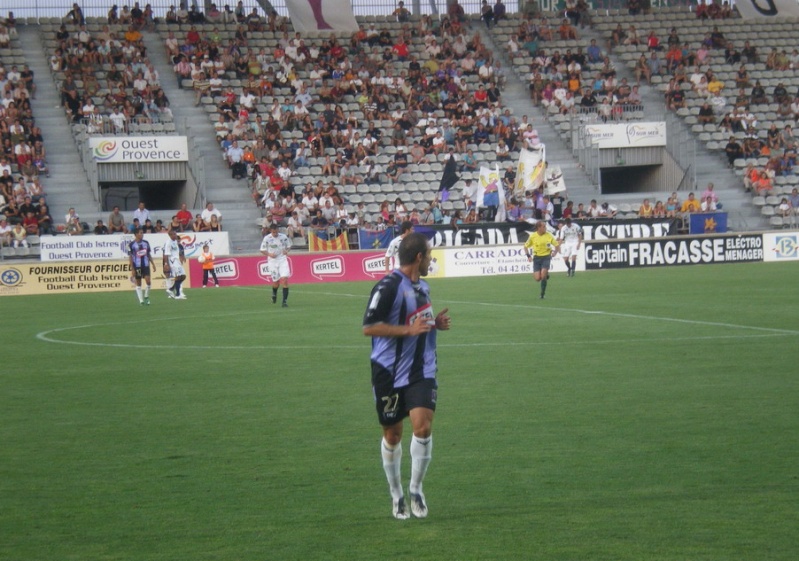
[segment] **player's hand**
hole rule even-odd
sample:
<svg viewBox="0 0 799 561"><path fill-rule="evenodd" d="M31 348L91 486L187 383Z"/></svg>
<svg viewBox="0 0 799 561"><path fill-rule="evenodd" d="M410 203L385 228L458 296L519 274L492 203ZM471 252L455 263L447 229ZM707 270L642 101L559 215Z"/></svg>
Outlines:
<svg viewBox="0 0 799 561"><path fill-rule="evenodd" d="M421 315L420 314L415 320L409 327L409 336L414 336L429 332L434 327L433 323L427 318Z"/></svg>
<svg viewBox="0 0 799 561"><path fill-rule="evenodd" d="M528 262L532 262L533 258L532 260L532 256L528 256L527 258Z"/></svg>
<svg viewBox="0 0 799 561"><path fill-rule="evenodd" d="M435 320L435 325L436 329L443 330L449 330L451 325L451 319L448 315L448 308L444 308L436 317Z"/></svg>

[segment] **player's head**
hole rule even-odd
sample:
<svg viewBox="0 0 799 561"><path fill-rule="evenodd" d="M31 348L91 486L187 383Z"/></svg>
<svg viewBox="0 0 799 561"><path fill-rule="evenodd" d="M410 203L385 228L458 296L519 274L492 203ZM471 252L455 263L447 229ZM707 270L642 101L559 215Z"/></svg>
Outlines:
<svg viewBox="0 0 799 561"><path fill-rule="evenodd" d="M542 234L546 232L546 222L543 220L541 220L537 222L536 227L538 234Z"/></svg>
<svg viewBox="0 0 799 561"><path fill-rule="evenodd" d="M566 226L570 226L572 222L571 218L569 217L565 218L565 222L564 220Z"/></svg>
<svg viewBox="0 0 799 561"><path fill-rule="evenodd" d="M398 251L400 266L414 265L419 262L419 271L422 277L427 275L431 257L430 249L427 238L423 234L413 232L404 237Z"/></svg>
<svg viewBox="0 0 799 561"><path fill-rule="evenodd" d="M401 223L400 230L400 235L413 232L414 224L410 221L406 220Z"/></svg>
<svg viewBox="0 0 799 561"><path fill-rule="evenodd" d="M270 226L269 228L270 232L273 237L278 237L279 231L279 227L277 223L273 222Z"/></svg>
<svg viewBox="0 0 799 561"><path fill-rule="evenodd" d="M209 245L208 244L204 244L202 247L203 252L205 252L207 253L209 249Z"/></svg>
<svg viewBox="0 0 799 561"><path fill-rule="evenodd" d="M176 240L177 238L177 231L174 229L170 228L167 233L168 233L169 238L172 240Z"/></svg>

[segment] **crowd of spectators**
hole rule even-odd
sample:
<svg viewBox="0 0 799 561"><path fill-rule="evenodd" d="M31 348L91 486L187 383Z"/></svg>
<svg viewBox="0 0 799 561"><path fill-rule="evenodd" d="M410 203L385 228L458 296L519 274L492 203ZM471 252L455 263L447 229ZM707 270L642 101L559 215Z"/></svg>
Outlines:
<svg viewBox="0 0 799 561"><path fill-rule="evenodd" d="M642 98L637 84L629 84L626 78L618 79L616 68L594 38L584 45L579 45L577 28L588 24L588 6L581 0L567 3L566 16L556 29L545 16L526 15L514 30L507 42L506 47L511 57L527 56L530 61L529 66L528 85L533 104L545 106L549 112L567 115L573 113L594 114L604 122L621 119L626 111L638 111L642 109ZM547 50L547 45L554 41L565 41L576 46L571 48Z"/></svg>
<svg viewBox="0 0 799 561"><path fill-rule="evenodd" d="M152 10L141 10L137 2L133 9L113 17L109 13L109 22L99 30L92 31L86 24L79 7L75 6L55 34L56 45L49 59L50 70L57 76L64 75L59 87L61 102L71 122L84 124L89 134L126 134L132 131L131 125L172 122L170 102L160 84L160 76L147 56L142 31L152 20Z"/></svg>
<svg viewBox="0 0 799 561"><path fill-rule="evenodd" d="M737 10L727 2L715 3L697 4L695 11L696 17L711 22L701 39L682 41L678 27L671 27L662 42L655 31L640 33L632 23L625 30L619 22L610 34L609 49L623 44L647 48L632 67L637 83L665 83L665 109L687 115L689 106L701 105L692 111L699 131L711 131L726 135L726 140L719 143L730 167L743 168L744 188L755 195L768 197L768 204L777 210L776 196L789 193L780 179L794 176L797 159L797 140L792 129L799 115L799 90L789 91L784 72L799 69L799 50L771 46L767 56L759 52L757 38L748 39L736 36L738 43L724 35L724 27L714 22L738 17ZM791 205L790 197L785 197L784 205ZM707 202L703 198L699 202L704 206Z"/></svg>
<svg viewBox="0 0 799 561"><path fill-rule="evenodd" d="M449 158L473 158L473 151L489 148L499 161L509 160L513 151L538 139L530 123L521 124L500 104L505 72L463 17L454 12L438 21L426 16L413 24L397 13L399 27L364 25L346 41L339 38L310 39L287 31L280 17L265 27L276 32L276 39L266 48L260 41L264 27L237 22L235 33L223 33L213 24L189 26L187 30L169 29L164 47L171 56L180 87L193 87L196 103L212 104L214 124L223 156L233 178L249 179L254 199L268 209L268 217L286 222L293 216L293 207L275 210L275 201L299 204L302 196L294 186L308 178L325 185L317 187L317 199L325 192L331 195L331 210L344 202L343 189L368 184L402 184L415 166ZM310 175L311 161L322 173ZM325 207L307 209L311 216Z"/></svg>
<svg viewBox="0 0 799 561"><path fill-rule="evenodd" d="M26 65L6 64L0 59L0 142L2 150L0 154L0 217L4 222L0 227L0 240L3 244L27 247L28 243L27 236L49 233L53 230L54 225L47 206L43 178L49 176L44 139L41 129L36 125L30 100L35 96L34 72ZM0 17L0 48L12 48L17 38L15 17L11 11L6 18Z"/></svg>

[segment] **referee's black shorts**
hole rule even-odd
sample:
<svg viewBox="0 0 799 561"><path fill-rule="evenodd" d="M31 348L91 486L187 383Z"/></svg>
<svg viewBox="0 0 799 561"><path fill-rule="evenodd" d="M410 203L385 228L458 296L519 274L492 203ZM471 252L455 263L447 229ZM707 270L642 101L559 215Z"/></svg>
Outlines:
<svg viewBox="0 0 799 561"><path fill-rule="evenodd" d="M533 272L537 272L543 269L549 269L551 264L551 256L533 256Z"/></svg>

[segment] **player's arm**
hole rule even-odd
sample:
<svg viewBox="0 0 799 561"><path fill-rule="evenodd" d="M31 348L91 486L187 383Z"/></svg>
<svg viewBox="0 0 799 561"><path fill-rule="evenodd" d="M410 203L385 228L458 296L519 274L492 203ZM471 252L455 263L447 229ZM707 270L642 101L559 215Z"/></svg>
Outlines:
<svg viewBox="0 0 799 561"><path fill-rule="evenodd" d="M428 319L420 315L415 320L411 325L395 325L382 322L364 326L363 330L364 336L381 337L394 337L398 338L418 335L428 332L433 328ZM435 321L438 322L438 316Z"/></svg>
<svg viewBox="0 0 799 561"><path fill-rule="evenodd" d="M152 255L149 247L148 246L147 254L149 263L150 263L153 272L157 271L156 270L155 262L152 258Z"/></svg>
<svg viewBox="0 0 799 561"><path fill-rule="evenodd" d="M530 236L523 246L524 251L527 257L528 261L532 261L532 254L531 249L533 245L532 240L532 236Z"/></svg>
<svg viewBox="0 0 799 561"><path fill-rule="evenodd" d="M551 256L554 256L559 252L560 248L560 244L556 238L550 234L550 244L552 249L551 252Z"/></svg>

